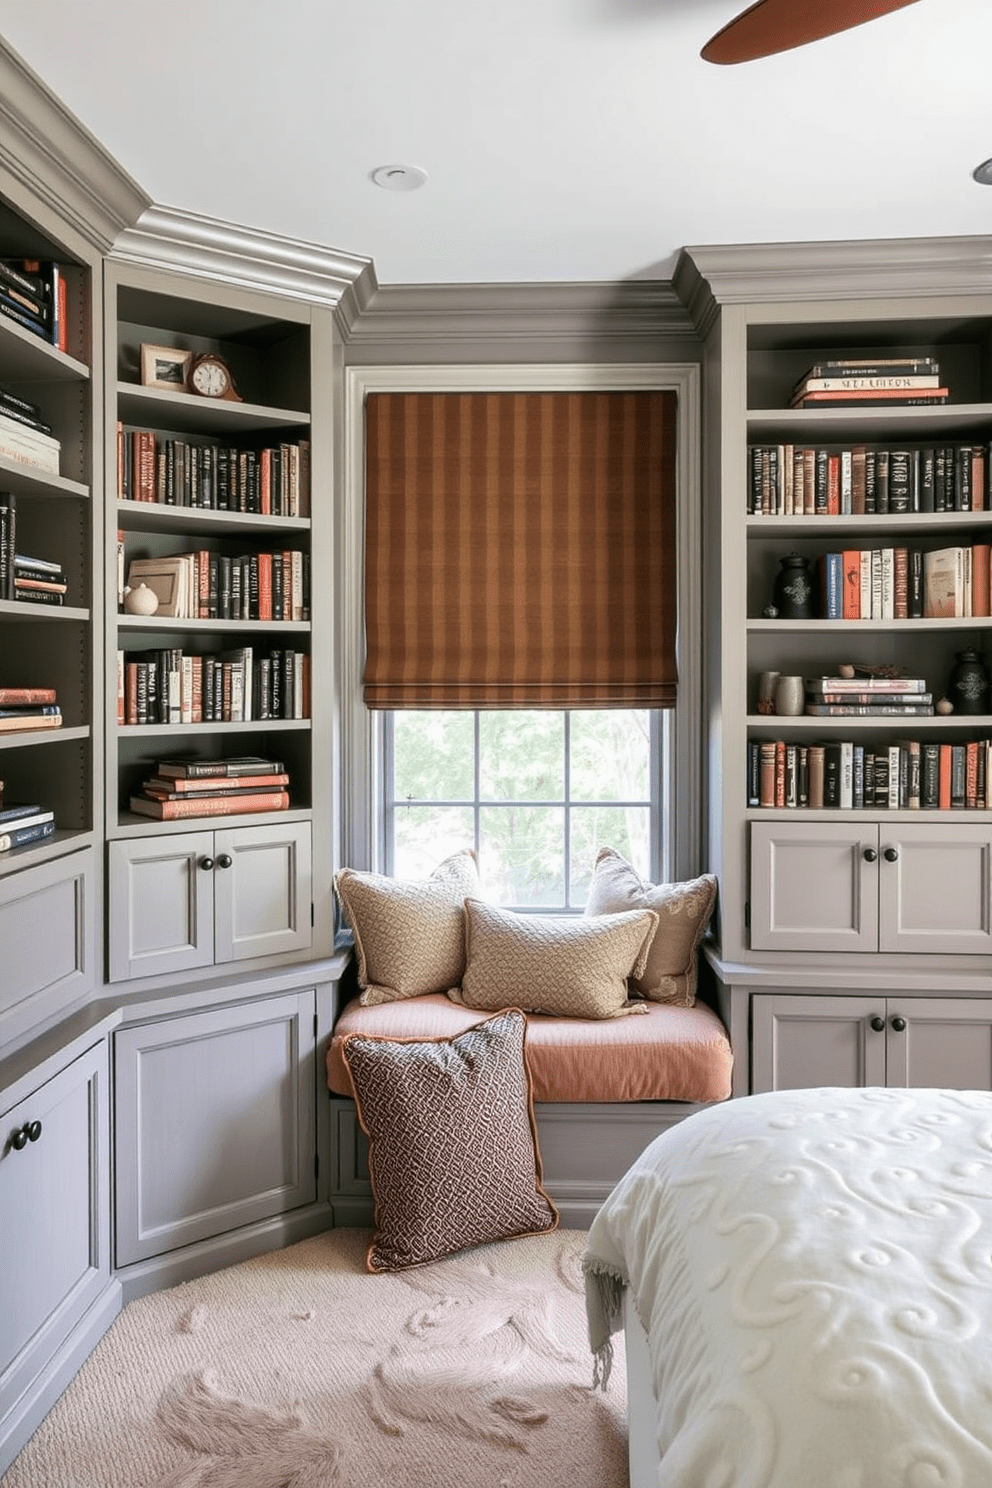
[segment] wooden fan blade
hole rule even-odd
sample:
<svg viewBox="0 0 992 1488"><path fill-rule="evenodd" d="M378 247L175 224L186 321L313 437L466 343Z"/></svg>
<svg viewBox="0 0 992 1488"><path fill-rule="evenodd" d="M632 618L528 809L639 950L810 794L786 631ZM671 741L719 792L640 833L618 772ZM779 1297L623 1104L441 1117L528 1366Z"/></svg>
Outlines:
<svg viewBox="0 0 992 1488"><path fill-rule="evenodd" d="M758 0L714 35L701 51L702 59L719 64L732 64L750 60L788 50L859 25L915 2L917 0Z"/></svg>

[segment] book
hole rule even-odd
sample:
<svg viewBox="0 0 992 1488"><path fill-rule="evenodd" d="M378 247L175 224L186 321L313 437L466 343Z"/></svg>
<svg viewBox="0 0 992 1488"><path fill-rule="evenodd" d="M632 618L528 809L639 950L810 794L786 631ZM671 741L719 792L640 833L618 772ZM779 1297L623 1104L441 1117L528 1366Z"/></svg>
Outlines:
<svg viewBox="0 0 992 1488"><path fill-rule="evenodd" d="M56 689L44 687L8 687L0 686L0 705L10 706L36 704L54 704L57 699Z"/></svg>
<svg viewBox="0 0 992 1488"><path fill-rule="evenodd" d="M795 406L816 394L829 393L843 393L858 394L864 392L882 395L909 395L921 392L929 393L940 388L940 374L879 374L875 375L842 374L822 377L809 377L796 387L790 401Z"/></svg>
<svg viewBox="0 0 992 1488"><path fill-rule="evenodd" d="M215 775L189 778L160 775L154 775L144 782L143 789L163 790L183 796L224 792L232 790L265 790L289 785L289 775L285 772L240 776Z"/></svg>
<svg viewBox="0 0 992 1488"><path fill-rule="evenodd" d="M0 732L14 732L38 729L49 729L61 727L63 722L61 714L43 714L34 712L15 716L0 717Z"/></svg>
<svg viewBox="0 0 992 1488"><path fill-rule="evenodd" d="M27 826L0 833L0 851L5 851L34 842L39 841L54 835L55 827L53 819L31 826Z"/></svg>
<svg viewBox="0 0 992 1488"><path fill-rule="evenodd" d="M130 808L133 812L160 820L171 820L192 817L280 811L289 809L289 794L282 790L276 790L271 792L251 793L233 798L225 796L206 797L183 800L158 801L140 797L130 797Z"/></svg>
<svg viewBox="0 0 992 1488"><path fill-rule="evenodd" d="M806 703L805 714L813 716L877 716L933 716L933 705L900 702L888 705L843 703L839 704L821 703Z"/></svg>
<svg viewBox="0 0 992 1488"><path fill-rule="evenodd" d="M914 693L883 693L870 691L854 693L838 692L807 693L807 697L818 703L869 705L876 707L883 714L905 704L931 704L933 700L932 692Z"/></svg>
<svg viewBox="0 0 992 1488"><path fill-rule="evenodd" d="M267 775L283 773L285 768L281 762L258 756L242 756L216 760L186 759L175 759L160 761L157 766L156 773L163 776L185 778L200 778L212 776Z"/></svg>
<svg viewBox="0 0 992 1488"><path fill-rule="evenodd" d="M838 375L876 377L896 375L940 375L937 359L929 356L920 357L866 358L831 359L813 364L799 383L809 378L829 377Z"/></svg>
<svg viewBox="0 0 992 1488"><path fill-rule="evenodd" d="M804 678L804 685L807 692L875 692L888 693L923 692L927 690L926 679L919 677L858 676L846 677L831 675Z"/></svg>
<svg viewBox="0 0 992 1488"><path fill-rule="evenodd" d="M965 615L965 586L964 547L947 547L926 552L923 556L923 613L925 618L951 618Z"/></svg>
<svg viewBox="0 0 992 1488"><path fill-rule="evenodd" d="M874 389L813 391L795 399L792 406L805 408L818 405L839 407L884 406L934 406L946 403L950 390L945 386L931 388L914 390L902 394L886 390Z"/></svg>
<svg viewBox="0 0 992 1488"><path fill-rule="evenodd" d="M13 821L19 821L23 824L27 820L37 816L44 810L39 804L12 803L6 806L0 807L0 826Z"/></svg>

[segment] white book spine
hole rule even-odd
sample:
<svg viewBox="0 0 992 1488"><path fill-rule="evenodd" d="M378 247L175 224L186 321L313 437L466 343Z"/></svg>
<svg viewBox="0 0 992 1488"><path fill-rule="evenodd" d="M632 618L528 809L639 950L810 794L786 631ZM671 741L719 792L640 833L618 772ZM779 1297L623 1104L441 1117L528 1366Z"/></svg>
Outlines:
<svg viewBox="0 0 992 1488"><path fill-rule="evenodd" d="M894 571L894 548L887 547L881 551L881 619L891 621L894 617L894 594L895 590Z"/></svg>
<svg viewBox="0 0 992 1488"><path fill-rule="evenodd" d="M844 809L851 809L853 805L853 771L854 749L853 741L841 741L840 746L839 808Z"/></svg>

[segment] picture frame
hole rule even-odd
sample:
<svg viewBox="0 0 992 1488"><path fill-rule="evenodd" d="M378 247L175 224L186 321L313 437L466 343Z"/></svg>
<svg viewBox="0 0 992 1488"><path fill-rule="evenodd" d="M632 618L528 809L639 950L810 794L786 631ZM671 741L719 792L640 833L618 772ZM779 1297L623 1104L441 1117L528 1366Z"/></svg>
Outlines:
<svg viewBox="0 0 992 1488"><path fill-rule="evenodd" d="M192 358L192 350L141 343L140 349L140 378L142 386L175 392L187 390L187 380Z"/></svg>

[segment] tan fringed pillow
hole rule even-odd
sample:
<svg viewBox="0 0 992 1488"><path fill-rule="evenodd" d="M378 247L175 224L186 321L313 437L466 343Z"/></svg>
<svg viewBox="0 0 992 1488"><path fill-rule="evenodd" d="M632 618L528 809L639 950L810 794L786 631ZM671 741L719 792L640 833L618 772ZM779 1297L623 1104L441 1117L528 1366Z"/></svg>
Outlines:
<svg viewBox="0 0 992 1488"><path fill-rule="evenodd" d="M446 991L460 983L465 964L463 901L470 895L478 896L480 888L476 854L468 848L445 859L425 881L408 881L345 868L336 873L335 885L344 913L354 933L362 1005L375 1005L422 994Z"/></svg>
<svg viewBox="0 0 992 1488"><path fill-rule="evenodd" d="M645 969L634 976L636 991L650 1000L691 1007L695 1002L698 945L712 915L717 891L717 878L708 874L683 882L656 885L643 881L629 862L612 848L602 848L598 854L585 911L586 917L597 917L635 909L650 909L658 916L658 928L651 945Z"/></svg>
<svg viewBox="0 0 992 1488"><path fill-rule="evenodd" d="M628 1001L627 979L643 969L658 916L643 910L591 920L558 916L519 915L470 898L465 903L466 935L466 968L460 989L448 990L453 1001L468 1007L489 1011L512 1004L530 1011L587 1018L607 1018L646 1010L642 1004Z"/></svg>
<svg viewBox="0 0 992 1488"><path fill-rule="evenodd" d="M369 1167L375 1207L375 1230L366 1259L369 1271L389 1271L429 1262L468 1247L556 1229L559 1215L541 1185L541 1169L529 1076L524 1056L526 1021L520 1009L509 1008L449 1039L397 1040L354 1033L343 1039L342 1050L355 1091L359 1121L369 1140Z"/></svg>

